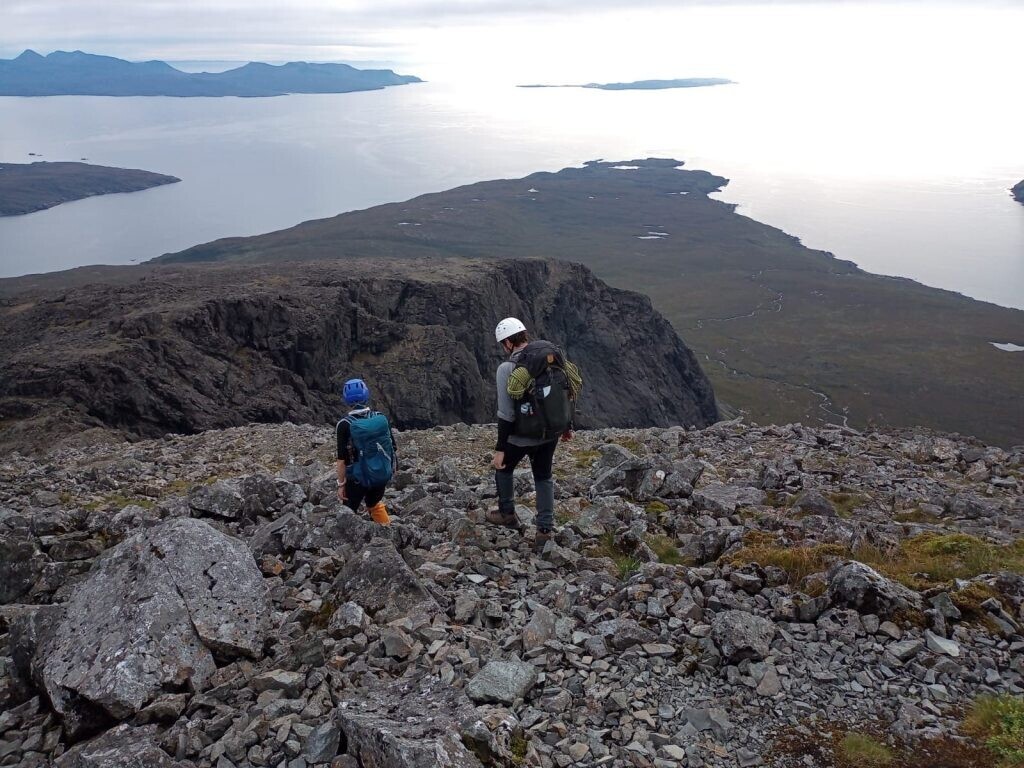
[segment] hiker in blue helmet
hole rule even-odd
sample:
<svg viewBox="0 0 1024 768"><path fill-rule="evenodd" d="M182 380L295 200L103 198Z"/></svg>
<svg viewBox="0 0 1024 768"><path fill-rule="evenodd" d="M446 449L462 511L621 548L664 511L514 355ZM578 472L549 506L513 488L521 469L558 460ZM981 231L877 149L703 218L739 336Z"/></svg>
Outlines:
<svg viewBox="0 0 1024 768"><path fill-rule="evenodd" d="M390 518L382 499L395 468L395 436L385 415L370 408L370 389L362 379L354 378L345 382L342 389L343 400L352 410L338 422L336 429L338 499L355 512L364 501L374 522L384 526L390 525Z"/></svg>
<svg viewBox="0 0 1024 768"><path fill-rule="evenodd" d="M536 492L536 534L531 548L540 554L553 535L554 491L552 464L559 438L571 440L574 393L570 393L564 370L567 364L560 350L550 342L542 340L530 341L525 324L511 316L501 321L495 329L495 337L508 359L498 367L496 378L498 436L492 461L498 498L498 509L487 512L486 519L490 523L516 529L520 527L515 511L514 494L514 471L523 458L529 458Z"/></svg>

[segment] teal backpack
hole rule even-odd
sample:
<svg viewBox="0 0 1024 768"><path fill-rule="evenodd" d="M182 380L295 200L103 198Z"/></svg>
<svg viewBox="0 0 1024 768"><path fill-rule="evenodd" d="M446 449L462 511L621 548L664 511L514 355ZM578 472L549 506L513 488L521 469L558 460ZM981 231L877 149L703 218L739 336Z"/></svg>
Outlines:
<svg viewBox="0 0 1024 768"><path fill-rule="evenodd" d="M344 420L349 423L352 443L358 452L358 460L348 467L347 475L364 487L371 488L384 486L390 481L394 470L395 457L390 425L386 416L378 412L371 412L363 416L347 416Z"/></svg>

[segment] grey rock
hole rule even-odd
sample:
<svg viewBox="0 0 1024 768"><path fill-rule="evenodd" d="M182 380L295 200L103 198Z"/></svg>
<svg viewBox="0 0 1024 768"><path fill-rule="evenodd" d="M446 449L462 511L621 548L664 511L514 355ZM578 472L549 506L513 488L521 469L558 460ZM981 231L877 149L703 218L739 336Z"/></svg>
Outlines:
<svg viewBox="0 0 1024 768"><path fill-rule="evenodd" d="M945 638L935 634L929 630L925 630L925 636L927 647L933 652L953 657L959 657L961 652L959 644L953 640Z"/></svg>
<svg viewBox="0 0 1024 768"><path fill-rule="evenodd" d="M39 549L34 538L26 532L8 532L0 528L0 604L8 604L21 598L29 592L42 572L46 559Z"/></svg>
<svg viewBox="0 0 1024 768"><path fill-rule="evenodd" d="M362 607L350 601L339 606L332 615L328 627L329 634L336 639L350 638L363 632L370 626L370 621Z"/></svg>
<svg viewBox="0 0 1024 768"><path fill-rule="evenodd" d="M528 663L513 661L489 661L469 682L466 688L466 692L470 699L477 703L498 703L510 705L527 694L536 682L537 674L535 667Z"/></svg>
<svg viewBox="0 0 1024 768"><path fill-rule="evenodd" d="M904 662L914 657L924 646L924 642L918 639L910 639L892 643L886 646L886 650L902 662Z"/></svg>
<svg viewBox="0 0 1024 768"><path fill-rule="evenodd" d="M334 583L334 588L344 599L356 602L372 615L377 623L386 623L409 616L428 617L440 611L439 606L389 540L377 539L348 561Z"/></svg>
<svg viewBox="0 0 1024 768"><path fill-rule="evenodd" d="M655 642L658 638L653 633L645 629L631 619L618 618L601 622L594 627L598 633L604 637L606 643L614 650L621 651L636 645Z"/></svg>
<svg viewBox="0 0 1024 768"><path fill-rule="evenodd" d="M837 516L837 512L833 503L820 492L816 490L805 490L799 494L792 504L792 508L807 514L831 517Z"/></svg>
<svg viewBox="0 0 1024 768"><path fill-rule="evenodd" d="M76 746L65 753L54 762L55 768L185 768L193 764L189 762L174 760L155 744L158 736L157 726L146 726L135 728L125 725L121 725L88 742Z"/></svg>
<svg viewBox="0 0 1024 768"><path fill-rule="evenodd" d="M698 510L706 511L715 516L728 516L733 514L741 507L761 505L765 498L764 492L756 488L745 486L728 485L720 483L713 483L693 491L692 498Z"/></svg>
<svg viewBox="0 0 1024 768"><path fill-rule="evenodd" d="M219 480L209 485L203 485L193 488L189 495L189 504L194 513L228 519L237 519L242 515L243 507L243 498L239 490L238 483L229 481Z"/></svg>
<svg viewBox="0 0 1024 768"><path fill-rule="evenodd" d="M876 615L882 618L891 618L910 611L920 611L922 607L922 599L920 595L905 587L883 576L873 569L862 563L852 561L839 564L830 571L829 578L828 595L833 605L852 608L862 613Z"/></svg>
<svg viewBox="0 0 1024 768"><path fill-rule="evenodd" d="M251 680L250 685L256 692L271 691L283 691L288 698L297 698L305 688L305 675L299 672L278 669L266 672L256 676Z"/></svg>
<svg viewBox="0 0 1024 768"><path fill-rule="evenodd" d="M112 717L121 719L137 712L168 687L187 685L199 691L216 669L213 655L259 657L266 636L269 611L266 588L248 549L243 544L194 519L176 519L133 536L100 557L88 577L73 593L60 624L37 648L43 686L55 710L65 718L65 728L72 733L87 729L100 710Z"/></svg>
<svg viewBox="0 0 1024 768"><path fill-rule="evenodd" d="M533 615L528 623L524 628L522 634L522 642L524 653L543 645L555 636L556 617L552 611L542 605L536 604L533 607Z"/></svg>
<svg viewBox="0 0 1024 768"><path fill-rule="evenodd" d="M303 747L303 755L309 763L329 763L338 753L341 735L341 728L333 722L326 722L314 728L306 738Z"/></svg>
<svg viewBox="0 0 1024 768"><path fill-rule="evenodd" d="M712 621L711 636L726 662L736 663L745 659L759 660L769 655L772 641L776 631L775 625L768 619L738 610L728 610L715 615Z"/></svg>

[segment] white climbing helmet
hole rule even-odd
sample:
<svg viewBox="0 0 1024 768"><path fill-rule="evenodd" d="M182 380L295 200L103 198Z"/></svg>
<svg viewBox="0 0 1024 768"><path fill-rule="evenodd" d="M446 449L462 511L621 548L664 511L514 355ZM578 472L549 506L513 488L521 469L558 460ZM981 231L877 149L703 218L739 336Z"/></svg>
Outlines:
<svg viewBox="0 0 1024 768"><path fill-rule="evenodd" d="M512 317L501 320L497 325L495 331L496 342L500 343L506 339L519 333L527 330L525 326L519 319Z"/></svg>

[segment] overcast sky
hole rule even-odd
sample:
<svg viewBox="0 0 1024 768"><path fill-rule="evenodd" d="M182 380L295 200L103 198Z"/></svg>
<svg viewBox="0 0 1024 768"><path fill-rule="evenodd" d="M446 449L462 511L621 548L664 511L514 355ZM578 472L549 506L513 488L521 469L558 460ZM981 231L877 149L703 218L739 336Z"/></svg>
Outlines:
<svg viewBox="0 0 1024 768"><path fill-rule="evenodd" d="M529 80L546 75L566 79L699 76L751 77L773 66L778 72L821 70L823 62L844 61L845 72L879 73L944 68L954 77L963 64L1001 66L1000 48L1019 49L1018 33L1024 26L1024 0L911 0L868 3L848 0L418 0L0 0L0 57L12 57L28 47L41 52L78 49L133 59L263 61L324 61L385 62L408 72L434 78L472 74L489 77L500 68L512 79Z"/></svg>

